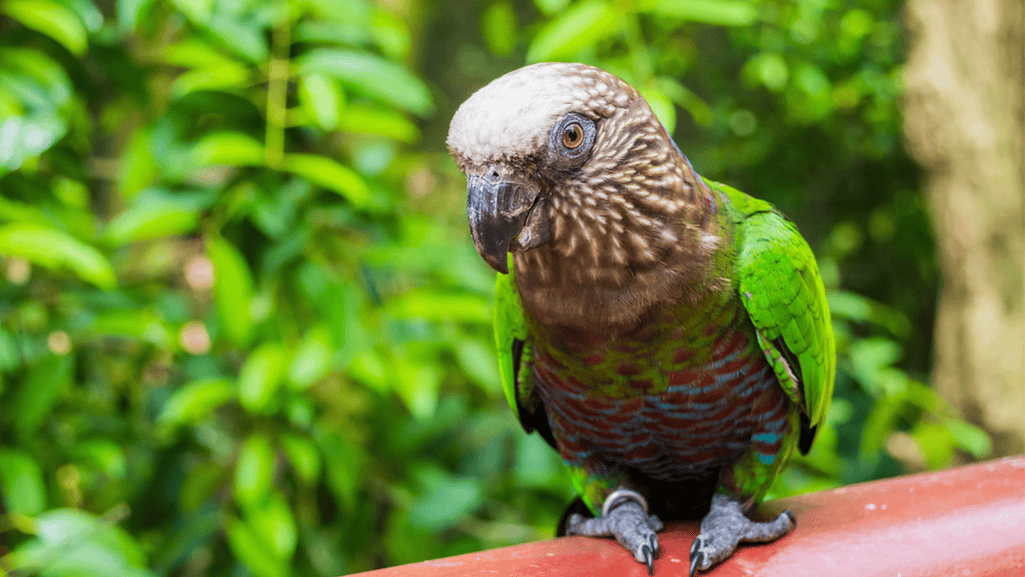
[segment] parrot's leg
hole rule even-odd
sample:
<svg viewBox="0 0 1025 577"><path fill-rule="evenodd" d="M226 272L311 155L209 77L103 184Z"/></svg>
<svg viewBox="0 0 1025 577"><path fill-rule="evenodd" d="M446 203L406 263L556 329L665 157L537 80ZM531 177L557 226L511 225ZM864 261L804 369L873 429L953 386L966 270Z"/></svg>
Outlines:
<svg viewBox="0 0 1025 577"><path fill-rule="evenodd" d="M603 512L600 517L588 519L579 514L575 514L570 517L567 531L567 535L602 536L611 536L632 553L637 561L647 565L649 575L653 575L653 562L658 550L658 542L656 532L663 528L663 523L654 515L647 515L647 501L637 492L627 489L618 489L607 497L603 506Z"/></svg>
<svg viewBox="0 0 1025 577"><path fill-rule="evenodd" d="M695 539L690 552L690 577L699 569L704 571L729 557L740 542L770 542L788 534L796 525L796 519L788 509L772 521L758 522L748 519L745 514L761 500L790 457L797 443L799 414L796 410L788 410L782 420L767 420L754 432L752 445L732 466L721 473L719 488L713 496L709 512L701 521L700 533Z"/></svg>
<svg viewBox="0 0 1025 577"><path fill-rule="evenodd" d="M767 542L775 540L789 533L796 525L796 520L792 512L786 510L775 519L768 522L756 522L747 518L739 501L724 494L717 494L713 496L709 513L702 519L700 527L701 531L694 541L690 553L690 577L693 577L698 569L703 571L730 556L740 542Z"/></svg>

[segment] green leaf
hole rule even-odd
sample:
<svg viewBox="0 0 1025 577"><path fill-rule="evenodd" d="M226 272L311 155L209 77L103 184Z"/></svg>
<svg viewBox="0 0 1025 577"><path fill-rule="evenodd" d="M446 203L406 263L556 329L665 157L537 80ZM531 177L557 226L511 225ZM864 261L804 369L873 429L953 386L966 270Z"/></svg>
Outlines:
<svg viewBox="0 0 1025 577"><path fill-rule="evenodd" d="M270 441L264 434L252 434L243 443L236 463L234 483L234 498L243 505L251 505L263 501L270 492L274 481L275 457L274 451Z"/></svg>
<svg viewBox="0 0 1025 577"><path fill-rule="evenodd" d="M318 481L321 470L321 459L319 450L312 440L292 434L282 434L279 441L284 452L299 478L308 484L314 484Z"/></svg>
<svg viewBox="0 0 1025 577"><path fill-rule="evenodd" d="M114 575L129 577L153 577L150 572L142 568L145 558L138 544L126 533L118 527L87 512L69 509L58 509L45 512L37 517L34 524L35 538L19 546L17 550L5 557L5 568L12 568L19 573L51 575L73 575L77 577L103 577ZM116 507L115 512L123 507Z"/></svg>
<svg viewBox="0 0 1025 577"><path fill-rule="evenodd" d="M357 134L374 135L395 139L407 143L412 143L419 139L420 131L413 123L396 111L383 108L354 104L346 107L339 118L339 128L343 131Z"/></svg>
<svg viewBox="0 0 1025 577"><path fill-rule="evenodd" d="M397 318L420 318L433 321L452 321L477 323L491 325L494 307L483 297L468 293L443 293L425 289L408 292L388 302L385 308Z"/></svg>
<svg viewBox="0 0 1025 577"><path fill-rule="evenodd" d="M269 53L263 30L252 23L244 23L237 20L231 15L220 12L211 17L207 24L208 28L212 32L214 37L221 41L222 45L229 50L253 63L261 63L267 60Z"/></svg>
<svg viewBox="0 0 1025 577"><path fill-rule="evenodd" d="M77 15L66 7L50 0L5 0L0 6L2 11L25 26L48 36L65 46L71 53L77 56L83 55L87 48L87 32L82 22Z"/></svg>
<svg viewBox="0 0 1025 577"><path fill-rule="evenodd" d="M297 60L298 69L301 75L321 74L338 79L354 89L392 104L421 116L426 116L434 109L429 91L420 79L402 67L372 54L335 48L320 48L312 50Z"/></svg>
<svg viewBox="0 0 1025 577"><path fill-rule="evenodd" d="M20 168L25 161L38 156L55 144L67 132L67 125L63 119L47 112L37 112L30 116L12 116L0 123L0 134L4 140L0 144L0 174Z"/></svg>
<svg viewBox="0 0 1025 577"><path fill-rule="evenodd" d="M198 140L191 149L191 157L198 166L218 165L241 166L263 166L265 155L263 144L250 136L241 132L227 131L208 133Z"/></svg>
<svg viewBox="0 0 1025 577"><path fill-rule="evenodd" d="M314 439L320 447L320 452L324 456L327 475L327 484L340 505L350 509L355 505L357 492L365 457L360 447L349 442L339 434L321 429L315 429Z"/></svg>
<svg viewBox="0 0 1025 577"><path fill-rule="evenodd" d="M500 56L508 55L515 47L517 39L517 23L515 11L512 3L507 0L499 0L489 5L482 16L481 25L483 38L493 53Z"/></svg>
<svg viewBox="0 0 1025 577"><path fill-rule="evenodd" d="M294 517L288 504L278 491L272 491L267 497L258 503L251 504L245 508L245 517L248 525L260 538L262 542L267 543L275 556L280 559L288 559L294 554L297 541L297 531Z"/></svg>
<svg viewBox="0 0 1025 577"><path fill-rule="evenodd" d="M19 449L6 449L0 448L0 493L3 497L5 507L9 512L30 516L39 515L46 507L46 487L44 483L42 470L31 454Z"/></svg>
<svg viewBox="0 0 1025 577"><path fill-rule="evenodd" d="M117 19L119 27L124 31L129 32L134 32L138 26L140 14L148 13L155 1L156 0L117 0Z"/></svg>
<svg viewBox="0 0 1025 577"><path fill-rule="evenodd" d="M992 441L989 435L983 430L976 426L961 420L955 419L948 419L944 424L957 443L959 447L970 453L975 459L983 459L991 455L992 451Z"/></svg>
<svg viewBox="0 0 1025 577"><path fill-rule="evenodd" d="M244 259L235 247L220 237L210 239L208 246L208 256L213 264L215 278L213 288L215 302L222 325L229 339L237 346L245 346L250 341L254 325L250 309L254 291L252 276Z"/></svg>
<svg viewBox="0 0 1025 577"><path fill-rule="evenodd" d="M572 57L583 48L590 46L614 34L619 30L620 20L606 0L589 0L574 6L545 25L538 33L528 50L526 60L530 62L539 62Z"/></svg>
<svg viewBox="0 0 1025 577"><path fill-rule="evenodd" d="M124 198L131 198L150 185L155 181L159 173L155 158L149 148L151 130L143 130L136 133L121 156L118 178L118 191Z"/></svg>
<svg viewBox="0 0 1025 577"><path fill-rule="evenodd" d="M21 362L21 354L17 347L17 343L13 336L0 326L0 373L8 371L18 366Z"/></svg>
<svg viewBox="0 0 1025 577"><path fill-rule="evenodd" d="M311 154L292 153L284 155L283 166L284 170L291 172L340 195L348 200L358 208L369 208L371 197L370 190L363 178L355 171L327 157Z"/></svg>
<svg viewBox="0 0 1025 577"><path fill-rule="evenodd" d="M309 329L300 342L290 364L288 372L289 382L294 390L302 390L307 388L315 382L325 376L331 368L334 350L330 329L325 324L319 324Z"/></svg>
<svg viewBox="0 0 1025 577"><path fill-rule="evenodd" d="M276 394L281 385L285 369L285 354L280 344L271 342L262 345L250 354L240 371L238 382L238 390L239 400L243 407L254 413L268 413L272 407L271 402L276 399Z"/></svg>
<svg viewBox="0 0 1025 577"><path fill-rule="evenodd" d="M105 240L115 245L120 245L169 236L182 235L194 231L199 221L199 213L190 205L168 199L148 198L146 200L138 202L111 220L105 231Z"/></svg>
<svg viewBox="0 0 1025 577"><path fill-rule="evenodd" d="M333 130L338 127L339 113L344 103L344 95L335 80L322 74L311 74L302 78L299 87L299 93L300 101L323 130Z"/></svg>
<svg viewBox="0 0 1025 577"><path fill-rule="evenodd" d="M286 562L273 554L272 550L251 527L239 519L229 516L226 525L226 532L231 550L238 559L257 577L287 577L290 573Z"/></svg>
<svg viewBox="0 0 1025 577"><path fill-rule="evenodd" d="M438 531L446 529L473 512L483 502L483 493L480 479L468 477L448 477L439 472L436 479L431 479L423 497L412 506L409 513L409 519L412 526Z"/></svg>
<svg viewBox="0 0 1025 577"><path fill-rule="evenodd" d="M722 26L745 26L755 22L759 14L757 5L753 2L742 0L641 0L638 4L637 8L639 12L648 12L667 18L684 20Z"/></svg>
<svg viewBox="0 0 1025 577"><path fill-rule="evenodd" d="M70 384L73 365L73 356L48 355L32 365L25 383L18 389L11 415L14 421L15 428L23 438L31 438L58 401L61 394Z"/></svg>
<svg viewBox="0 0 1025 577"><path fill-rule="evenodd" d="M193 381L178 389L165 401L164 406L158 418L160 422L171 425L177 425L195 423L214 410L229 402L235 395L235 388L229 380L221 378L205 378Z"/></svg>

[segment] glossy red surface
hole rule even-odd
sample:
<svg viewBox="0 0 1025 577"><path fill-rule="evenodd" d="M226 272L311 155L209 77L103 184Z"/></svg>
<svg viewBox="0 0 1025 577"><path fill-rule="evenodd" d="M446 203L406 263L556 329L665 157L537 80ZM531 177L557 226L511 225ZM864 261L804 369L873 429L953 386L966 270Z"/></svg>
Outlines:
<svg viewBox="0 0 1025 577"><path fill-rule="evenodd" d="M761 576L911 577L990 576L1025 577L1025 455L934 473L927 473L867 483L763 504L762 511L769 515L788 507L797 515L798 526L793 533L771 545L743 545L731 559L705 574L711 577ZM611 539L571 537L525 544L363 573L364 577L452 577L490 575L544 576L647 575L647 570ZM660 537L662 551L654 566L656 577L687 575L688 550L697 531L697 523L672 524Z"/></svg>

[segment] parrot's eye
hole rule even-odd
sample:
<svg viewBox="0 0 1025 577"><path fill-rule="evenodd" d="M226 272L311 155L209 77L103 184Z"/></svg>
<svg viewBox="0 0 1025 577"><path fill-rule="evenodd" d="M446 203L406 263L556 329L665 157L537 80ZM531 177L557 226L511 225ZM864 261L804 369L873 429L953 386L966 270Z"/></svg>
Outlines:
<svg viewBox="0 0 1025 577"><path fill-rule="evenodd" d="M574 169L580 167L587 159L595 142L596 134L596 125L595 121L581 114L574 112L568 112L550 129L547 152L548 161L553 168L564 169Z"/></svg>
<svg viewBox="0 0 1025 577"><path fill-rule="evenodd" d="M573 123L565 128L562 135L562 142L565 147L572 150L578 148L583 143L584 137L583 130L579 124Z"/></svg>

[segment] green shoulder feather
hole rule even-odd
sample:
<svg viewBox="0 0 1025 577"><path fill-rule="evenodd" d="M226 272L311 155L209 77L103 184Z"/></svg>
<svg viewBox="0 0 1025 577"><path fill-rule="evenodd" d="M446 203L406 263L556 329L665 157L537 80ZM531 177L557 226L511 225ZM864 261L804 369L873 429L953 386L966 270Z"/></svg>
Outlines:
<svg viewBox="0 0 1025 577"><path fill-rule="evenodd" d="M738 292L756 330L758 341L788 396L801 407L809 426L807 438L801 442L802 453L807 451L816 427L825 420L833 391L836 364L834 336L825 292L813 253L794 225L767 202L755 199L726 185L705 181L729 198L728 212L737 225L736 248L736 278Z"/></svg>

